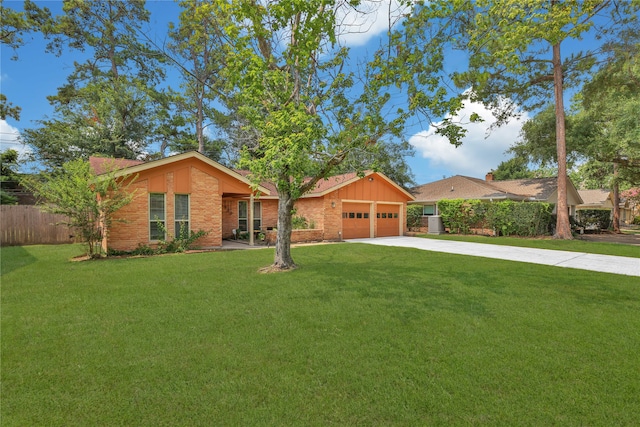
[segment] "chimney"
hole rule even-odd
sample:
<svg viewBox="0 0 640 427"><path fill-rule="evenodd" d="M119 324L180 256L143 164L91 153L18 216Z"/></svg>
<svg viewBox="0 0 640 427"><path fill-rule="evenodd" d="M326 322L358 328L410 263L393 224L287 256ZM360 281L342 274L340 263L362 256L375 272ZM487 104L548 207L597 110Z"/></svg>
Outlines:
<svg viewBox="0 0 640 427"><path fill-rule="evenodd" d="M494 173L492 172L490 172L486 174L485 180L488 182L494 181Z"/></svg>

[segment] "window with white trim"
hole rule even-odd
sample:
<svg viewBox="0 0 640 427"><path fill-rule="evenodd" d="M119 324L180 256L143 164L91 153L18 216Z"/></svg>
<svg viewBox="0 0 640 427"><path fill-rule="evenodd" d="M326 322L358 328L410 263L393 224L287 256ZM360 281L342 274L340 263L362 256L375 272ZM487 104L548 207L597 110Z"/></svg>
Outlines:
<svg viewBox="0 0 640 427"><path fill-rule="evenodd" d="M165 233L165 194L159 193L150 193L149 198L149 238L151 241L158 240L163 240L166 238Z"/></svg>
<svg viewBox="0 0 640 427"><path fill-rule="evenodd" d="M190 214L189 203L189 194L175 194L174 220L175 224L175 237L188 237L190 233L190 219L189 212ZM186 234L184 236L180 233L183 229Z"/></svg>
<svg viewBox="0 0 640 427"><path fill-rule="evenodd" d="M435 205L423 205L423 216L430 216L435 214Z"/></svg>

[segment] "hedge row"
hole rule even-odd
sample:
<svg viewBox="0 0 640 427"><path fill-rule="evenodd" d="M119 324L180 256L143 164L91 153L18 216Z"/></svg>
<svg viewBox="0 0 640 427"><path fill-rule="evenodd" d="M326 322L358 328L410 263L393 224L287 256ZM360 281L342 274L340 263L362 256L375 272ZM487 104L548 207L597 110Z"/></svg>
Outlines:
<svg viewBox="0 0 640 427"><path fill-rule="evenodd" d="M460 199L442 200L438 202L438 210L442 218L444 226L448 228L453 233L469 234L472 229L490 229L497 235L534 236L549 234L553 223L552 218L553 204L538 202L517 202L509 200L494 202L487 202L475 199L468 200Z"/></svg>

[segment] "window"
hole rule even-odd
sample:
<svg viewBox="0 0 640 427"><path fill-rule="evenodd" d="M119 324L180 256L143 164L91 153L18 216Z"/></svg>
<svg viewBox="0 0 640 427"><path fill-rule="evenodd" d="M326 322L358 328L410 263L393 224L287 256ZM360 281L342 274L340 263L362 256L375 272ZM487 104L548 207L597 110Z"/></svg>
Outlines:
<svg viewBox="0 0 640 427"><path fill-rule="evenodd" d="M369 217L369 213L365 212L363 215L364 220L365 219L368 219Z"/></svg>
<svg viewBox="0 0 640 427"><path fill-rule="evenodd" d="M434 215L435 213L435 206L433 205L423 205L423 216L427 216Z"/></svg>
<svg viewBox="0 0 640 427"><path fill-rule="evenodd" d="M362 219L362 214L363 213L359 212L357 213L356 214L356 218L358 219Z"/></svg>
<svg viewBox="0 0 640 427"><path fill-rule="evenodd" d="M349 212L349 219L354 219L355 217L355 213L353 212Z"/></svg>
<svg viewBox="0 0 640 427"><path fill-rule="evenodd" d="M189 195L185 194L176 194L175 197L174 220L175 220L175 238L182 237L188 237L190 233L189 220ZM180 234L182 229L187 234L183 236Z"/></svg>
<svg viewBox="0 0 640 427"><path fill-rule="evenodd" d="M165 233L165 195L161 194L151 193L149 196L149 204L150 240L162 240L166 238Z"/></svg>
<svg viewBox="0 0 640 427"><path fill-rule="evenodd" d="M238 229L245 232L248 231L248 201L238 201L238 210L239 214L238 223ZM261 218L261 202L254 202L254 213L253 226L254 230L260 230L262 221Z"/></svg>
<svg viewBox="0 0 640 427"><path fill-rule="evenodd" d="M254 202L254 211L253 224L254 230L260 230L262 222L261 217L262 217L261 212L261 202Z"/></svg>

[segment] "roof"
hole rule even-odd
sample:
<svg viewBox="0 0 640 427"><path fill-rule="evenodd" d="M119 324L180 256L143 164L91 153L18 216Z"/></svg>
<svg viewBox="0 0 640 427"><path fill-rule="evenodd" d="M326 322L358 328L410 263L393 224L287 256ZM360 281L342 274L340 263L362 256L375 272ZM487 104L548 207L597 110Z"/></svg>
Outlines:
<svg viewBox="0 0 640 427"><path fill-rule="evenodd" d="M118 170L137 165L144 163L143 161L119 158L97 157L92 156L89 158L89 162L92 169L96 174L101 174Z"/></svg>
<svg viewBox="0 0 640 427"><path fill-rule="evenodd" d="M584 207L605 208L611 208L613 207L611 191L607 190L599 189L593 190L578 190L580 195L583 200L583 204L579 207L586 208Z"/></svg>
<svg viewBox="0 0 640 427"><path fill-rule="evenodd" d="M107 172L104 168L99 173L100 169L95 169L94 165L103 167L111 161L124 166L117 169L116 176L132 175L138 173L157 167L192 158L197 159L214 168L252 187L252 184L246 177L231 169L226 167L196 151L187 152L147 162L131 160L107 158L93 158L93 163L90 158L91 165L98 174ZM258 186L257 191L267 195L271 194L269 190L262 186Z"/></svg>
<svg viewBox="0 0 640 427"><path fill-rule="evenodd" d="M411 189L417 201L422 202L436 202L443 199L468 199L493 200L508 199L513 200L548 201L557 190L557 178L537 178L497 181L490 181L459 175L452 177L419 186Z"/></svg>
<svg viewBox="0 0 640 427"><path fill-rule="evenodd" d="M490 183L480 179L459 175L415 187L412 190L416 200L422 202L436 202L443 199L481 199L485 200L500 199L509 199L522 200L524 197L520 195L510 193L493 185Z"/></svg>
<svg viewBox="0 0 640 427"><path fill-rule="evenodd" d="M411 200L414 200L414 196L385 175L381 173L369 170L360 175L356 172L352 172L336 175L319 180L314 188L301 197L305 198L322 197L327 194L374 174L386 181L389 184L405 195ZM277 188L273 183L264 181L260 185L270 190L272 195L277 195ZM248 176L250 172L246 170L237 170L238 173L244 176ZM308 178L304 181L307 182L312 178Z"/></svg>

